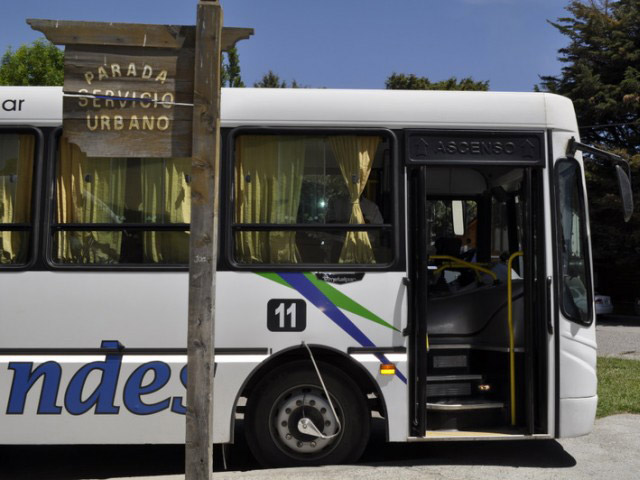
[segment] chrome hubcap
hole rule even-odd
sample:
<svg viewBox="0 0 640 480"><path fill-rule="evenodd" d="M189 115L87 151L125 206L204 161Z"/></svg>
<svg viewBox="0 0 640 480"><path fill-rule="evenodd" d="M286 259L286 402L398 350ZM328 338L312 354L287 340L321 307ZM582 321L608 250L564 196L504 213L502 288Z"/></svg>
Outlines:
<svg viewBox="0 0 640 480"><path fill-rule="evenodd" d="M272 434L277 438L279 444L296 453L303 454L320 453L335 442L338 438L321 438L314 435L301 432L298 427L299 421L304 418L309 419L323 435L328 437L334 435L338 430L338 424L324 393L316 387L297 387L284 393L275 404L271 417L273 422ZM334 401L334 406L339 410Z"/></svg>

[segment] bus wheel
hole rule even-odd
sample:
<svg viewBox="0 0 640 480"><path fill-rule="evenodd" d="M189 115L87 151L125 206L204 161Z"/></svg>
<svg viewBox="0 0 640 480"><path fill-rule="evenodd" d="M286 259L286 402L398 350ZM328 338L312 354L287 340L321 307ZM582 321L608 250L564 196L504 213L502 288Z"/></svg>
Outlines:
<svg viewBox="0 0 640 480"><path fill-rule="evenodd" d="M370 425L370 413L365 399L356 383L343 373L329 365L320 363L319 368L339 420L337 421L315 371L307 362L297 362L280 368L261 381L248 400L246 412L245 425L247 443L257 460L264 466L270 467L283 466L304 466L355 462L361 455L368 440ZM311 421L322 435L301 433L299 423L303 418Z"/></svg>

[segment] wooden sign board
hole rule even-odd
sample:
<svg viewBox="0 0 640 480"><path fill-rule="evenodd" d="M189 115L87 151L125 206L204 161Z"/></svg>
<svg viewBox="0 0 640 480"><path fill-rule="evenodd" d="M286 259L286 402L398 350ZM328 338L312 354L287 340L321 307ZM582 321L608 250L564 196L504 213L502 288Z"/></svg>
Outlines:
<svg viewBox="0 0 640 480"><path fill-rule="evenodd" d="M111 157L123 157L137 156L131 152L142 152L147 157L189 157L191 153L192 108L193 100L193 49L151 49L109 46L105 47L75 45L66 47L65 54L63 116L63 132L69 140L90 156Z"/></svg>
<svg viewBox="0 0 640 480"><path fill-rule="evenodd" d="M65 45L63 120L63 131L69 142L76 144L87 155L93 157L190 157L192 152L192 136L195 44L195 26L179 26L40 20L27 20L31 27L43 32L51 42ZM254 30L242 28L222 28L222 51L230 48L239 40L250 36Z"/></svg>

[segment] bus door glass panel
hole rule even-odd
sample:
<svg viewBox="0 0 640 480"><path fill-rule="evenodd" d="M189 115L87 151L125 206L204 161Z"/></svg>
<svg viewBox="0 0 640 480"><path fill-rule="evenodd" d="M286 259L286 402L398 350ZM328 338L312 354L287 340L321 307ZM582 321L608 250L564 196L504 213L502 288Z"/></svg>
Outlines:
<svg viewBox="0 0 640 480"><path fill-rule="evenodd" d="M32 195L35 147L35 138L34 134L0 133L0 265L18 265L27 263L32 219Z"/></svg>
<svg viewBox="0 0 640 480"><path fill-rule="evenodd" d="M478 209L477 202L473 200L428 200L427 209L432 212L431 233L428 248L430 259L430 293L437 295L444 295L455 292L478 279L474 270L454 261L458 259L472 263L476 262L478 219Z"/></svg>
<svg viewBox="0 0 640 480"><path fill-rule="evenodd" d="M507 262L511 254L523 250L523 244L524 206L519 193L506 200L499 199L492 195L491 204L491 261L492 269L498 276L499 281L506 284L507 278ZM511 275L514 280L522 277L523 267L523 257L519 256L513 262Z"/></svg>
<svg viewBox="0 0 640 480"><path fill-rule="evenodd" d="M233 260L241 265L298 264L389 264L392 259L391 228L392 216L389 147L386 138L376 135L353 135L241 134L235 137L234 192L233 220L234 240ZM349 229L353 225L359 229Z"/></svg>
<svg viewBox="0 0 640 480"><path fill-rule="evenodd" d="M573 160L562 160L556 163L556 172L557 190L560 260L561 299L560 305L563 313L568 319L585 324L590 324L592 320L592 303L589 285L588 268L588 253L586 233L586 215L581 171L578 163Z"/></svg>
<svg viewBox="0 0 640 480"><path fill-rule="evenodd" d="M88 157L76 146L61 138L58 155L56 179L56 206L54 222L54 262L62 264L91 265L188 265L190 206L190 158L122 158Z"/></svg>

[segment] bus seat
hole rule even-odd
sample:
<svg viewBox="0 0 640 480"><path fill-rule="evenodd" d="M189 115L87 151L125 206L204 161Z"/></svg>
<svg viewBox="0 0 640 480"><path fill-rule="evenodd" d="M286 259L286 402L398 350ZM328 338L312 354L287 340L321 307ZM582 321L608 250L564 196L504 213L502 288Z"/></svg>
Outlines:
<svg viewBox="0 0 640 480"><path fill-rule="evenodd" d="M460 252L462 245L462 240L458 238L452 237L441 237L436 239L435 243L436 253L438 255L446 255L455 257L460 258Z"/></svg>
<svg viewBox="0 0 640 480"><path fill-rule="evenodd" d="M508 345L507 294L507 285L501 284L484 286L443 296L429 298L427 309L427 331L430 336L443 336L450 337L465 336L464 343L479 343L493 345ZM523 301L524 283L521 279L512 281L513 304L514 332L517 345L523 345Z"/></svg>

